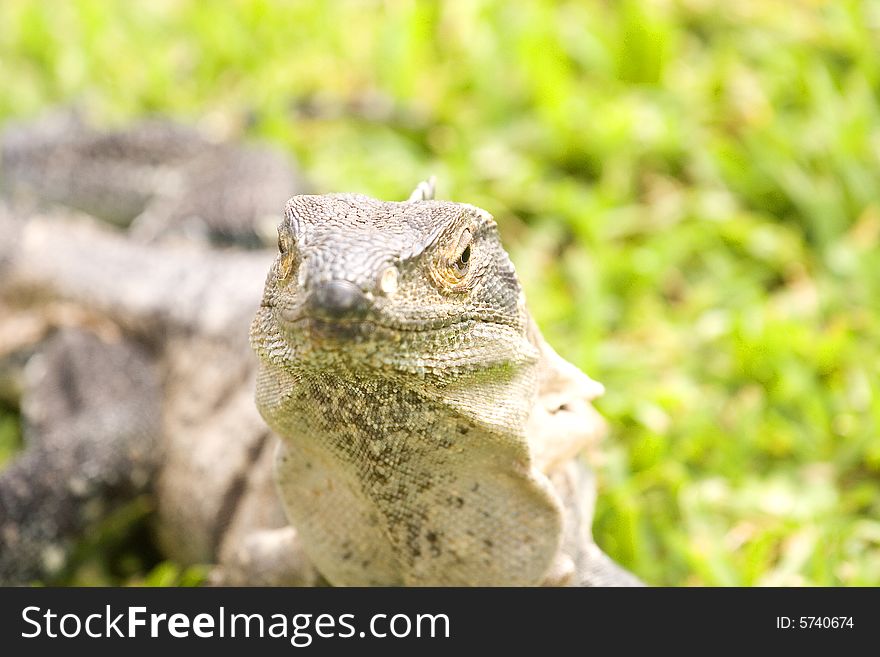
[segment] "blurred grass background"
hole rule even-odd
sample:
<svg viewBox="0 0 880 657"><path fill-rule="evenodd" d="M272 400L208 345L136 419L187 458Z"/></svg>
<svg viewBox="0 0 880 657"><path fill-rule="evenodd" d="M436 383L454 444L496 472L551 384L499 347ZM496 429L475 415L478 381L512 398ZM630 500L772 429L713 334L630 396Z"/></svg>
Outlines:
<svg viewBox="0 0 880 657"><path fill-rule="evenodd" d="M55 106L77 103L106 125L157 112L226 132L275 141L295 155L319 191L358 191L389 199L404 197L418 179L435 173L441 197L479 204L496 216L526 288L532 310L551 344L608 387L599 405L612 427L598 467L601 485L595 532L603 548L650 583L672 585L879 585L880 574L880 2L869 0L634 0L575 2L509 1L206 2L170 0L141 3L71 0L65 3L6 0L0 4L0 120L33 116ZM143 576L135 560L125 581L171 584L198 580L166 562ZM0 454L17 439L14 423L0 419Z"/></svg>

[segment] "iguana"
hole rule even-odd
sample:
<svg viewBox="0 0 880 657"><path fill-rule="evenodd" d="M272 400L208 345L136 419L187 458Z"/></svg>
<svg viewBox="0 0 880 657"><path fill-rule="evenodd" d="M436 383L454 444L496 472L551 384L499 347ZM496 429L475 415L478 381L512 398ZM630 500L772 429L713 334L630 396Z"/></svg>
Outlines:
<svg viewBox="0 0 880 657"><path fill-rule="evenodd" d="M151 448L127 452L150 477L158 508L157 532L166 554L183 562L216 562L213 582L236 584L502 584L638 584L593 544L590 529L596 484L579 451L602 433L603 422L588 403L602 388L553 352L528 316L517 280L488 214L472 206L431 200L433 186L424 184L404 203L385 203L359 195L298 196L289 201L261 306L258 285L271 259L266 253L218 249L203 243L141 243L80 216L34 215L25 219L0 212L0 291L15 315L68 303L88 314L91 351L132 344L135 355L113 361L132 372L145 372L142 383L117 381L121 410L127 391L141 395L145 405L131 415L127 444ZM82 483L41 492L49 499L10 495L46 465L30 451L0 477L0 579L32 576L46 565L39 559L70 539L40 513L104 495L115 473L97 476L96 461L110 469L131 466L131 461L68 460L54 476ZM74 337L61 333L61 346L44 354L44 367L62 398L68 391L65 375L99 386L85 363L57 369ZM62 427L81 423L102 401L69 403ZM72 440L67 450L100 450L113 439L114 424L102 420L103 441ZM161 427L140 387L150 382L150 367L157 371ZM255 382L261 414L284 438L280 447L257 413L252 399ZM279 504L271 469L276 449L279 453L276 471L284 509ZM248 348L247 325L259 305L250 335L261 367Z"/></svg>
<svg viewBox="0 0 880 657"><path fill-rule="evenodd" d="M433 200L433 183L421 183L407 202L384 202L362 195L297 196L288 201L279 232L279 246L251 332L251 341L260 359L256 399L263 418L282 439L274 468L285 509L305 553L332 585L504 585L636 583L597 549L590 536L594 482L586 465L576 456L603 432L603 421L589 403L603 388L554 352L529 316L521 288L490 214L472 205Z"/></svg>

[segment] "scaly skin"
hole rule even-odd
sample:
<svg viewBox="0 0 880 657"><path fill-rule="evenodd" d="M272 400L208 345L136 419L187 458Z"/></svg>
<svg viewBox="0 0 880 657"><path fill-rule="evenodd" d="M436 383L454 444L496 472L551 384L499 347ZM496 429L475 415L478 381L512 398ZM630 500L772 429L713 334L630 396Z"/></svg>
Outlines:
<svg viewBox="0 0 880 657"><path fill-rule="evenodd" d="M257 247L266 222L271 230L279 207L293 194L305 192L308 186L284 154L269 146L215 141L192 127L160 119L145 120L120 130L102 130L91 126L74 112L56 112L29 124L7 124L0 140L0 187L6 196L20 206L59 204L78 209L117 226L131 227L131 234L144 242L172 236Z"/></svg>
<svg viewBox="0 0 880 657"><path fill-rule="evenodd" d="M276 457L276 475L285 509L305 552L328 582L338 585L535 585L543 583L637 583L598 551L588 533L593 500L581 501L579 481L593 482L571 459L604 428L589 402L602 388L561 358L544 342L527 312L522 291L490 214L470 205L430 200L430 187L420 186L406 203L383 202L361 195L297 196L289 201L279 232L279 253L269 273L262 303L252 326L251 341L260 359L256 402L266 422L284 439Z"/></svg>

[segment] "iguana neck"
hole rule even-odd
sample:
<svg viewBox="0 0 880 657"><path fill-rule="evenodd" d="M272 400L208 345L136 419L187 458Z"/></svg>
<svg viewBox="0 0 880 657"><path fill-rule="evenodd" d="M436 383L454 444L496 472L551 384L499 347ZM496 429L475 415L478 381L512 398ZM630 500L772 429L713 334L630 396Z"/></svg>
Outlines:
<svg viewBox="0 0 880 657"><path fill-rule="evenodd" d="M322 573L335 584L535 583L543 574L558 541L560 519L557 501L536 478L522 433L526 412L509 402L490 411L481 403L487 400L468 386L414 389L387 377L325 371L298 376L264 366L258 382L259 407L269 425L283 437L285 445L277 470L288 514ZM525 390L533 377L514 376L512 380ZM369 568L348 569L352 559L371 562ZM432 560L451 560L442 570L432 569ZM480 566L479 554L486 554L491 567ZM531 520L527 526L519 518L526 508ZM457 572L455 553L466 555ZM504 396L513 400L529 396L507 392ZM486 389L504 388L490 378Z"/></svg>

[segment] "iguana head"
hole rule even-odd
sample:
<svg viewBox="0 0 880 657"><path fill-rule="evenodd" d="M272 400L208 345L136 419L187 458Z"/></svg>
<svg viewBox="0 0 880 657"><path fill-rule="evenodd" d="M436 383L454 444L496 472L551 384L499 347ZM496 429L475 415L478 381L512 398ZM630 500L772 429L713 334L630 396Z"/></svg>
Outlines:
<svg viewBox="0 0 880 657"><path fill-rule="evenodd" d="M254 346L263 359L299 367L359 369L425 376L440 376L498 368L535 361L538 354L527 338L528 320L514 268L501 245L494 220L487 212L471 205L433 200L385 202L361 195L297 196L288 201L279 231L278 252L267 279L263 300L252 330Z"/></svg>
<svg viewBox="0 0 880 657"><path fill-rule="evenodd" d="M556 556L563 532L560 504L544 475L533 468L525 428L537 394L539 349L512 265L499 240L496 225L488 213L470 205L414 198L404 202L384 202L360 195L296 196L288 202L279 233L279 251L267 280L263 301L252 328L252 341L261 361L255 396L260 413L285 442L275 469L287 512L318 568L332 583L439 584L539 584ZM351 554L362 554L372 571L361 572Z"/></svg>

